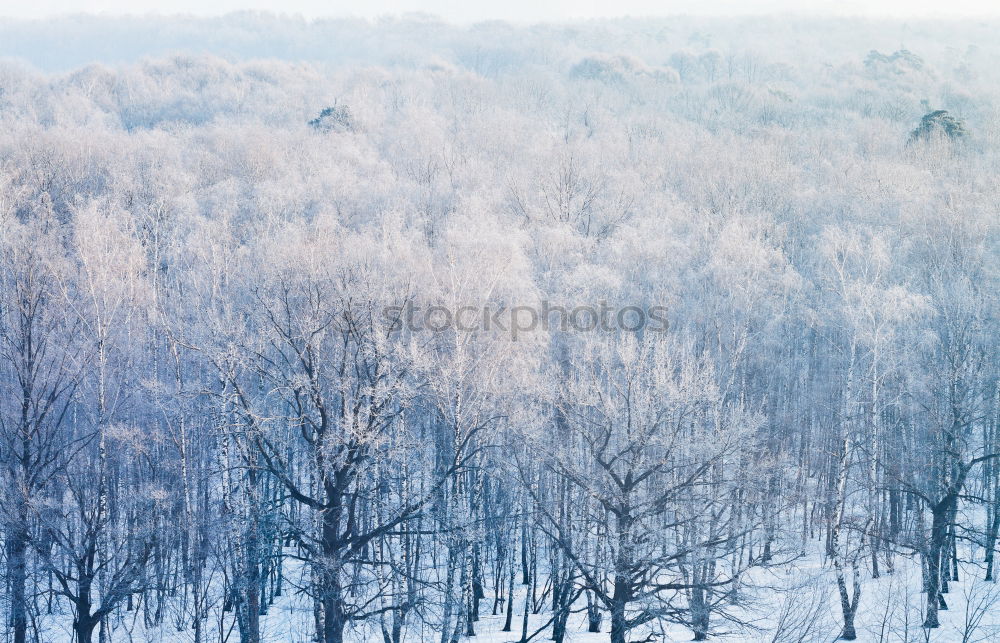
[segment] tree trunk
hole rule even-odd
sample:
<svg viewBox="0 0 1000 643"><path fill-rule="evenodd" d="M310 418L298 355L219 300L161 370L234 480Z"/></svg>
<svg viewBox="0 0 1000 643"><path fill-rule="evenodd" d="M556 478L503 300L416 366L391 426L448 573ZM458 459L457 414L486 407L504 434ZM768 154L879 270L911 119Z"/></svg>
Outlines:
<svg viewBox="0 0 1000 643"><path fill-rule="evenodd" d="M690 606L691 618L691 624L694 636L693 640L698 641L703 641L708 639L709 620L709 611L705 601L705 590L701 587L694 587L691 592Z"/></svg>
<svg viewBox="0 0 1000 643"><path fill-rule="evenodd" d="M617 598L619 591L617 587L618 583L616 580L616 591L615 589L616 598L613 602L611 609L611 624L610 639L611 643L626 643L627 625L625 615L625 602Z"/></svg>
<svg viewBox="0 0 1000 643"><path fill-rule="evenodd" d="M994 581L994 562L998 531L1000 531L1000 488L994 489L994 501L986 536L985 549L985 561L986 565L985 580L990 581Z"/></svg>
<svg viewBox="0 0 1000 643"><path fill-rule="evenodd" d="M513 549L512 549L509 562L510 566L508 579L507 600L505 622L501 631L506 632L512 631L512 622L514 607L514 592L516 573Z"/></svg>
<svg viewBox="0 0 1000 643"><path fill-rule="evenodd" d="M442 620L440 638L440 643L449 643L451 635L451 623L456 599L454 588L457 562L454 546L448 546L448 558L446 574Z"/></svg>
<svg viewBox="0 0 1000 643"><path fill-rule="evenodd" d="M91 643L93 632L99 621L100 620L89 616L84 618L79 618L75 621L73 626L77 643Z"/></svg>
<svg viewBox="0 0 1000 643"><path fill-rule="evenodd" d="M925 591L927 595L925 619L923 627L928 628L937 628L940 624L938 616L939 609L947 609L942 596L942 579L941 575L947 543L948 519L950 512L951 499L947 498L932 508L932 523L930 540L928 548L926 569L927 574Z"/></svg>
<svg viewBox="0 0 1000 643"><path fill-rule="evenodd" d="M326 509L322 516L322 548L323 558L320 576L321 586L321 602L323 610L323 643L343 643L346 624L346 615L341 577L339 537L340 517L339 507L335 506ZM336 502L340 494L334 489L327 488L327 498Z"/></svg>
<svg viewBox="0 0 1000 643"><path fill-rule="evenodd" d="M845 577L843 571L842 566L838 566L837 571L837 580L842 609L844 623L842 632L839 638L845 640L855 640L857 636L854 622L860 596L860 581L856 564L853 570L854 577L853 580L853 596L849 596Z"/></svg>
<svg viewBox="0 0 1000 643"><path fill-rule="evenodd" d="M602 615L598 605L594 599L589 589L586 593L587 601L587 610L588 632L593 633L598 633L601 631Z"/></svg>
<svg viewBox="0 0 1000 643"><path fill-rule="evenodd" d="M843 520L851 445L850 437L845 437L842 443L838 463L836 502L833 522L830 534L829 550L836 572L837 585L842 607L843 627L840 638L846 640L855 640L857 637L854 624L854 619L860 594L860 583L856 563L854 563L854 600L849 596L847 586L844 567L844 556L842 552L840 538Z"/></svg>
<svg viewBox="0 0 1000 643"><path fill-rule="evenodd" d="M10 613L13 643L25 643L27 627L27 608L26 591L27 573L26 558L27 548L26 517L18 516L18 523L8 533L8 563L10 590Z"/></svg>

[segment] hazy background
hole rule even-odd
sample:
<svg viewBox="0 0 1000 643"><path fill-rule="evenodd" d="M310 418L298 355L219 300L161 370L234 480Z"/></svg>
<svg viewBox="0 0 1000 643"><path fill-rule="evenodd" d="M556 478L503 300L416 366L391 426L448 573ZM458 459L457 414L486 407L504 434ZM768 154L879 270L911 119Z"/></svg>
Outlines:
<svg viewBox="0 0 1000 643"><path fill-rule="evenodd" d="M143 14L148 13L189 13L197 15L218 15L237 10L261 10L302 15L309 18L357 16L371 18L389 14L416 12L430 13L451 21L463 22L490 19L530 21L649 15L669 15L683 13L697 15L739 15L782 12L877 16L979 16L1000 14L1000 4L992 0L847 0L660 0L515 0L480 2L465 0L288 0L172 0L168 2L161 0L39 0L0 3L0 17L40 18L69 13Z"/></svg>

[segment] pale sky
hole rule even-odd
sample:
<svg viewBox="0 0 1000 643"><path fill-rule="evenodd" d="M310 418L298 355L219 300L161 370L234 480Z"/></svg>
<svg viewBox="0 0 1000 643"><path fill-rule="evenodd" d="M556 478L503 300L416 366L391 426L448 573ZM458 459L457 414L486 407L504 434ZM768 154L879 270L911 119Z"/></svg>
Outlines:
<svg viewBox="0 0 1000 643"><path fill-rule="evenodd" d="M846 15L913 17L948 16L1000 16L1000 0L628 0L380 0L0 0L0 17L42 18L71 13L143 14L147 13L172 14L219 15L233 11L250 9L302 15L308 18L354 16L370 18L412 12L427 12L458 23L496 18L515 21L535 21L602 17L686 14L714 15L795 12Z"/></svg>

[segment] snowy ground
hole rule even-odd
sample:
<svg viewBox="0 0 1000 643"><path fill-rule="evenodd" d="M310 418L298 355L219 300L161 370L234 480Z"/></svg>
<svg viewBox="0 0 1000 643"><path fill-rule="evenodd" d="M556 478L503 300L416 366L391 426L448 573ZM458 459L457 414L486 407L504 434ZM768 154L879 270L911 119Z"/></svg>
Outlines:
<svg viewBox="0 0 1000 643"><path fill-rule="evenodd" d="M924 595L920 592L920 560L898 557L895 571L878 579L865 578L856 625L858 641L888 643L930 642L945 643L979 643L1000 642L1000 585L982 581L982 569L967 563L961 570L962 581L952 583L947 598L949 610L941 612L941 628L929 631L921 628ZM766 615L754 622L738 625L718 620L713 640L735 643L780 643L834 641L839 636L842 619L834 577L816 556L792 563L778 570L758 571L754 583L776 589L762 589L749 599L747 612ZM310 643L313 618L307 600L288 592L261 619L264 642ZM145 631L137 612L117 614L109 643L185 643L195 640L191 628L179 631L169 617L160 629ZM490 616L492 599L482 601L483 617L476 625L476 642L503 643L520 640L522 598L515 603L514 633L501 632L504 615ZM217 607L205 627L205 641L239 641L231 613L224 614ZM693 634L682 626L666 624L648 630L634 631L631 640L640 641L653 634L655 641L689 641ZM585 615L582 610L571 617L567 639L576 642L607 641L607 617L601 634L588 633ZM48 618L44 641L55 643L72 641L69 616ZM415 624L407 634L407 641L438 641L440 636L431 625ZM381 641L376 629L353 633L352 641ZM549 617L545 612L529 618L529 634L546 624ZM545 642L549 638L546 630L532 640Z"/></svg>

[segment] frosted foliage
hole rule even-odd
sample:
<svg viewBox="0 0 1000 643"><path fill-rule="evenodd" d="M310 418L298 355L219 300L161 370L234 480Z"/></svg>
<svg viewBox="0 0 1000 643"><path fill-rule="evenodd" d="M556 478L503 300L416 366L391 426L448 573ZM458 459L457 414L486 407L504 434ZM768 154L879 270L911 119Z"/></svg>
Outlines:
<svg viewBox="0 0 1000 643"><path fill-rule="evenodd" d="M904 21L794 17L626 19L518 26L495 21L460 27L426 16L364 20L313 20L248 13L213 19L79 16L42 22L0 21L0 640L7 642L176 642L637 641L818 642L835 640L969 642L1000 641L995 562L1000 519L999 182L1000 24L986 20Z"/></svg>

